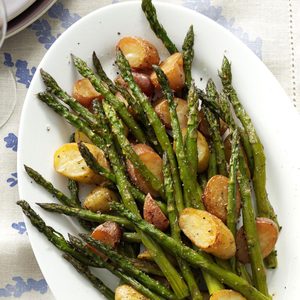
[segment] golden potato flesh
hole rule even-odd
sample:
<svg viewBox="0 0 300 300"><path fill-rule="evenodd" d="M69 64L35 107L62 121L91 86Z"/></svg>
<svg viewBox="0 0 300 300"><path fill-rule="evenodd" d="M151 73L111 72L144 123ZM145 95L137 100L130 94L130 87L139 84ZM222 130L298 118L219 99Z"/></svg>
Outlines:
<svg viewBox="0 0 300 300"><path fill-rule="evenodd" d="M97 92L89 80L90 79L85 78L84 79L78 80L75 83L73 87L73 97L81 104L86 107L89 107L93 99L99 99L99 100L103 98L101 94Z"/></svg>
<svg viewBox="0 0 300 300"><path fill-rule="evenodd" d="M92 144L92 141L82 132L77 129L76 129L74 137L76 143L82 142Z"/></svg>
<svg viewBox="0 0 300 300"><path fill-rule="evenodd" d="M175 91L179 91L183 88L185 81L185 76L183 66L183 58L181 53L174 53L174 54L170 56L160 64L160 66L162 70L165 74L168 79L169 85L171 89ZM151 80L156 89L160 87L160 86L155 72L153 72L150 77Z"/></svg>
<svg viewBox="0 0 300 300"><path fill-rule="evenodd" d="M130 286L125 284L116 288L115 293L115 300L148 300L150 299L146 297L140 293Z"/></svg>
<svg viewBox="0 0 300 300"><path fill-rule="evenodd" d="M110 210L110 203L114 201L118 201L118 197L117 196L114 192L109 189L105 187L97 187L91 191L85 199L83 205L85 208L93 212L102 212L102 213L106 212Z"/></svg>
<svg viewBox="0 0 300 300"><path fill-rule="evenodd" d="M271 253L274 248L278 238L279 232L278 225L270 219L261 217L256 219L256 227L260 246L263 258L267 257ZM250 262L247 245L246 239L243 227L238 230L236 237L237 252L236 255L239 261L245 264Z"/></svg>
<svg viewBox="0 0 300 300"><path fill-rule="evenodd" d="M129 63L132 68L141 70L146 69L151 69L153 65L159 64L160 58L157 50L155 46L148 41L138 37L129 36L123 38L118 42L117 47L122 51Z"/></svg>
<svg viewBox="0 0 300 300"><path fill-rule="evenodd" d="M76 143L67 143L62 146L55 152L54 157L54 167L57 172L62 175L69 178L79 182L91 184L98 184L106 180L105 178L93 172L87 165L85 161L81 155ZM109 169L109 164L105 157L104 152L93 144L84 143L93 155L101 166L105 168Z"/></svg>
<svg viewBox="0 0 300 300"><path fill-rule="evenodd" d="M198 161L198 172L200 172L200 173L206 170L208 166L209 162L210 153L208 144L205 137L198 131L197 134L197 141ZM184 128L182 130L182 134L184 138L185 138L187 130L188 129Z"/></svg>
<svg viewBox="0 0 300 300"><path fill-rule="evenodd" d="M209 299L212 300L247 300L246 298L241 295L241 294L237 292L232 290L224 289L225 290L220 290L213 293Z"/></svg>
<svg viewBox="0 0 300 300"><path fill-rule="evenodd" d="M228 259L234 256L236 251L236 247L234 238L231 232L221 220L213 215L206 211L196 209L192 208L185 208L180 215L179 221L179 225L181 229L188 238L198 247L204 251L212 254L222 259Z"/></svg>
<svg viewBox="0 0 300 300"><path fill-rule="evenodd" d="M211 177L206 186L203 193L202 199L205 207L207 211L216 216L220 219L226 224L227 216L228 194L228 185L229 179L222 175L216 175ZM236 213L237 217L239 216L241 204L241 200L239 191L237 189L236 196Z"/></svg>
<svg viewBox="0 0 300 300"><path fill-rule="evenodd" d="M157 114L164 125L169 129L171 129L171 119L170 115L168 101L165 99L161 99L156 105L155 103L154 109ZM187 126L187 118L188 108L187 101L184 100L180 98L174 98L174 100L177 106L176 105L176 110L179 122L181 128L186 128Z"/></svg>
<svg viewBox="0 0 300 300"><path fill-rule="evenodd" d="M152 148L146 145L142 144L138 144L132 147L138 155L140 159L153 174L162 182L163 182L162 166L163 164L161 157L155 152L154 152ZM146 194L150 193L153 197L160 196L143 177L139 172L128 159L127 162L127 170L132 181L138 188Z"/></svg>

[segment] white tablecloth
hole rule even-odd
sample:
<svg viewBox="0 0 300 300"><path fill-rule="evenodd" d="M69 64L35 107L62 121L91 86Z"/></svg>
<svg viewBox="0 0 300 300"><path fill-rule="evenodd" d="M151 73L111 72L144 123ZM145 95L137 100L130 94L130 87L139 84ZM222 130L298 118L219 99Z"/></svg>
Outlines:
<svg viewBox="0 0 300 300"><path fill-rule="evenodd" d="M37 66L44 55L61 33L80 18L100 7L118 2L106 0L98 1L60 0L49 11L28 28L6 41L0 52L0 62L10 67L15 76L17 83L17 103L16 108L10 120L0 131L0 194L0 298L20 298L24 300L44 299L42 300L54 299L38 267L29 243L21 212L15 203L18 199L18 181L16 169L16 162L18 143L18 130L20 115L26 92ZM254 0L250 1L238 0L186 0L170 1L188 7L211 18L225 27L232 32L239 38L264 62L277 78L289 96L295 107L300 113L300 0ZM10 96L4 88L0 92L0 100Z"/></svg>

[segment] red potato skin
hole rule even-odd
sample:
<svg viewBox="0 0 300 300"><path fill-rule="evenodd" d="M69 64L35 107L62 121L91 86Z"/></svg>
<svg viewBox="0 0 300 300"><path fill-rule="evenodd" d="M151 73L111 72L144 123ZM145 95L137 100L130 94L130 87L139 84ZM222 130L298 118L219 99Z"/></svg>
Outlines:
<svg viewBox="0 0 300 300"><path fill-rule="evenodd" d="M164 214L149 193L145 198L145 200L143 210L143 216L146 221L154 225L154 226L162 231L165 231L169 226L169 222L167 218Z"/></svg>
<svg viewBox="0 0 300 300"><path fill-rule="evenodd" d="M263 258L267 257L271 253L274 248L279 235L279 231L278 227L275 222L270 219L261 217L256 219L256 226L258 234L260 244ZM238 231L236 235L236 243L237 249L236 256L239 261L245 264L250 262L245 234L243 227L241 227Z"/></svg>

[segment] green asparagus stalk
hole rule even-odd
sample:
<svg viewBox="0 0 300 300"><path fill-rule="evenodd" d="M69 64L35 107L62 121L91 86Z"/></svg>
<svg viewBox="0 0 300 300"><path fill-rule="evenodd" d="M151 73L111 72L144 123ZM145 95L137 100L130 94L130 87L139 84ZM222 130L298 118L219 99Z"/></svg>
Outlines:
<svg viewBox="0 0 300 300"><path fill-rule="evenodd" d="M185 298L188 294L188 289L185 283L180 276L177 271L167 258L160 246L151 238L138 229L136 231L140 236L143 244L149 251L154 260L160 268L164 275L167 279L171 286L176 296L180 299ZM130 185L126 176L125 171L113 146L112 134L107 125L105 121L105 115L101 106L99 107L101 108L100 112L102 116L102 125L104 128L105 133L104 137L107 144L110 145L109 157L111 165L115 174L117 182L117 186L123 202L126 208L130 210L133 214L140 218L139 211L132 195L130 191Z"/></svg>
<svg viewBox="0 0 300 300"><path fill-rule="evenodd" d="M243 225L245 232L250 260L253 280L254 286L261 292L268 297L268 290L266 280L266 276L264 267L263 260L257 233L256 226L254 209L253 209L251 197L251 188L246 173L246 164L243 155L241 151L239 151L239 171L237 176L242 200Z"/></svg>
<svg viewBox="0 0 300 300"><path fill-rule="evenodd" d="M178 214L175 206L174 195L173 180L172 182L171 172L168 163L166 154L164 154L163 159L163 166L164 182L167 202L168 208L167 206L168 212L168 217L170 224L171 231L171 235L175 240L180 241L181 239L180 233L181 231L178 222ZM184 278L188 285L192 299L197 300L202 300L203 297L199 289L190 266L183 260L177 256L176 258Z"/></svg>
<svg viewBox="0 0 300 300"><path fill-rule="evenodd" d="M190 176L190 169L188 160L185 152L183 139L181 130L176 110L176 105L174 101L173 93L168 84L168 80L166 76L161 69L157 66L152 66L156 74L164 95L168 102L171 119L171 123L173 136L175 147L175 152L179 168L179 172L181 180L183 185L185 204L186 207L192 207L192 206L196 208L201 206L200 203L201 200L197 190L195 177Z"/></svg>
<svg viewBox="0 0 300 300"><path fill-rule="evenodd" d="M87 243L100 251L109 257L110 260L119 267L121 268L128 274L139 281L146 286L151 290L156 293L168 299L175 299L175 295L167 288L159 282L153 279L133 265L130 260L114 251L113 249L97 240L93 239L93 238L86 234L79 234L80 237Z"/></svg>
<svg viewBox="0 0 300 300"><path fill-rule="evenodd" d="M127 242L134 243L141 243L141 239L139 235L135 232L123 232L122 237L123 240Z"/></svg>
<svg viewBox="0 0 300 300"><path fill-rule="evenodd" d="M210 153L208 169L208 180L212 177L217 174L217 167L216 154L215 149L213 143L211 143L210 146Z"/></svg>
<svg viewBox="0 0 300 300"><path fill-rule="evenodd" d="M227 226L235 237L236 235L236 226L237 222L236 211L236 193L237 189L236 180L238 164L239 145L238 132L239 131L235 130L232 135L232 143L231 141L232 149L231 156L229 166L229 171L228 193L227 216L227 223L226 221ZM236 260L234 256L230 261L233 270L236 270Z"/></svg>
<svg viewBox="0 0 300 300"><path fill-rule="evenodd" d="M174 255L177 255L187 261L192 266L201 268L233 289L238 291L248 299L251 300L269 300L270 298L262 293L252 286L244 279L229 271L225 270L214 263L209 261L202 252L196 251L177 241L159 230L152 225L134 215L120 203L112 203L111 207L121 215L127 218L133 223L142 231L150 235L165 248Z"/></svg>
<svg viewBox="0 0 300 300"><path fill-rule="evenodd" d="M152 0L142 0L142 9L148 21L151 28L156 35L163 43L171 55L172 54L176 52L179 52L176 47L174 43L172 42L168 36L166 31L163 27L159 22L157 16L156 10L153 4L152 5Z"/></svg>
<svg viewBox="0 0 300 300"><path fill-rule="evenodd" d="M138 291L140 292L147 297L152 300L159 300L163 299L163 298L157 295L150 290L138 281L133 278L125 273L123 270L112 265L111 263L101 259L101 257L95 254L81 242L81 240L77 238L70 235L69 236L70 242L73 247L80 253L84 255L89 259L93 261L93 263L99 266L101 266L105 268L111 272L113 274L118 277L124 282L128 284Z"/></svg>
<svg viewBox="0 0 300 300"><path fill-rule="evenodd" d="M190 177L195 178L197 177L198 160L197 139L197 131L199 123L199 119L198 108L199 104L198 97L194 82L190 82L190 88L188 94L187 100L188 104L188 116L187 129L185 141L186 155L189 160L189 164L191 169L190 172Z"/></svg>
<svg viewBox="0 0 300 300"><path fill-rule="evenodd" d="M103 106L106 116L109 121L112 131L116 137L122 149L124 156L129 160L130 160L134 167L138 169L140 173L144 178L151 186L154 190L159 192L162 197L164 196L163 186L159 179L153 174L141 160L132 147L130 143L126 137L124 133L124 129L122 124L118 118L114 108L105 101L103 101Z"/></svg>
<svg viewBox="0 0 300 300"><path fill-rule="evenodd" d="M117 223L124 228L132 230L134 228L133 224L129 222L126 218L124 218L117 216L101 213L101 214L90 211L85 209L70 207L64 205L53 203L37 203L40 207L50 212L51 212L68 215L69 216L74 216L83 220L92 221L98 223L103 223L108 221L112 221Z"/></svg>
<svg viewBox="0 0 300 300"><path fill-rule="evenodd" d="M161 272L159 268L155 263L149 262L148 261L134 258L129 258L129 259L134 266L139 269L148 274L154 275L158 276L163 277L163 273Z"/></svg>
<svg viewBox="0 0 300 300"><path fill-rule="evenodd" d="M69 263L73 265L73 266L79 273L87 278L97 290L101 292L106 298L110 300L114 300L115 299L115 295L113 291L104 284L99 278L92 274L88 267L84 265L79 261L72 257L71 255L67 254L63 254L64 259L66 259Z"/></svg>
<svg viewBox="0 0 300 300"><path fill-rule="evenodd" d="M192 63L194 56L194 48L193 50L194 42L194 33L192 24L189 28L183 43L182 48L184 73L185 73L185 83L188 88L189 88L192 82L192 71L191 73L192 67Z"/></svg>
<svg viewBox="0 0 300 300"><path fill-rule="evenodd" d="M30 220L33 226L35 226L40 232L44 234L47 239L57 248L62 251L71 255L77 259L85 264L92 264L90 260L84 257L70 246L61 233L57 232L56 230L49 226L47 226L40 216L34 211L26 201L22 200L18 201L17 202L17 206L18 205L22 208L23 212Z"/></svg>
<svg viewBox="0 0 300 300"><path fill-rule="evenodd" d="M137 139L141 143L147 143L146 138L143 132L139 126L129 113L124 103L119 100L108 88L105 83L98 79L93 72L87 65L84 61L79 58L72 55L73 62L78 71L83 77L88 78L93 85L96 90L101 94L118 113L126 125Z"/></svg>
<svg viewBox="0 0 300 300"><path fill-rule="evenodd" d="M173 179L174 183L174 196L176 200L176 206L179 212L183 210L184 206L180 179L177 167L177 163L175 157L172 146L169 139L164 126L161 122L159 118L153 108L149 102L147 97L143 94L138 86L135 82L132 75L130 65L121 51L117 49L117 63L120 70L123 78L127 83L130 89L137 100L143 109L147 116L149 123L152 127L156 135L157 139L160 144L163 151L167 153L168 158L170 165Z"/></svg>

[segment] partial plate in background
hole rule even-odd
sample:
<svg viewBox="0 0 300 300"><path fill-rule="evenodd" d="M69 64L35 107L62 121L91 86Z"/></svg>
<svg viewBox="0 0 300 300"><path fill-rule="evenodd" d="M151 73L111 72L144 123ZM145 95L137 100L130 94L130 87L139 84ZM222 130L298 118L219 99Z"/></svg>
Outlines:
<svg viewBox="0 0 300 300"><path fill-rule="evenodd" d="M6 8L7 18L9 22L23 12L33 4L36 0L4 0L4 1Z"/></svg>
<svg viewBox="0 0 300 300"><path fill-rule="evenodd" d="M16 34L30 25L47 11L56 1L57 0L38 0L40 1L35 1L31 6L22 13L8 23L6 38L8 38Z"/></svg>

